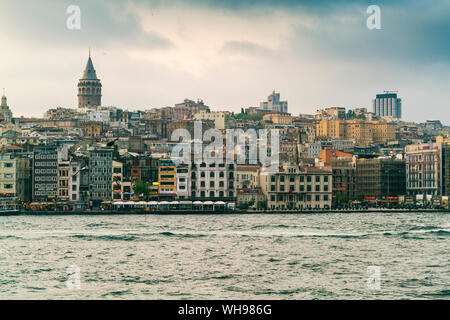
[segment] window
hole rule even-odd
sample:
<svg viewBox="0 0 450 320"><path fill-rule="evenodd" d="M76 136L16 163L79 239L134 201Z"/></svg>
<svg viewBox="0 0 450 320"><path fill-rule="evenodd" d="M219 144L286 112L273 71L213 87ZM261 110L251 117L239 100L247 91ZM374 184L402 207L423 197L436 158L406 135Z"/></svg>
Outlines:
<svg viewBox="0 0 450 320"><path fill-rule="evenodd" d="M210 172L210 177L213 178L214 178L214 172Z"/></svg>
<svg viewBox="0 0 450 320"><path fill-rule="evenodd" d="M320 176L316 176L315 179L316 182L320 182Z"/></svg>
<svg viewBox="0 0 450 320"><path fill-rule="evenodd" d="M5 162L4 167L9 168L13 167L13 163L11 162Z"/></svg>

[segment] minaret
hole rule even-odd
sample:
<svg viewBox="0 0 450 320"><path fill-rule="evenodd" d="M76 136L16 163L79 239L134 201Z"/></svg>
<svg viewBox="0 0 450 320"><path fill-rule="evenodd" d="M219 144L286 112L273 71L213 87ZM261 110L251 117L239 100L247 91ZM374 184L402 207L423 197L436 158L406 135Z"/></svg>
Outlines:
<svg viewBox="0 0 450 320"><path fill-rule="evenodd" d="M4 88L3 90L3 95L1 99L0 110L0 121L11 122L12 116L12 112L11 112L9 107L7 104L7 99L4 92Z"/></svg>
<svg viewBox="0 0 450 320"><path fill-rule="evenodd" d="M82 77L79 81L78 86L78 108L94 108L101 105L101 92L102 86L100 81L97 77L91 58L90 49L89 52L89 57Z"/></svg>

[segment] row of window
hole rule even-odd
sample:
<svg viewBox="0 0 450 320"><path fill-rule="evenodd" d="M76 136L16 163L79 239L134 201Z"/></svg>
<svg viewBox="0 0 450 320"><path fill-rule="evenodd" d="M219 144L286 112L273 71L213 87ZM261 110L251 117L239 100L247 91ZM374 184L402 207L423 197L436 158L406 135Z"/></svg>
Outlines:
<svg viewBox="0 0 450 320"><path fill-rule="evenodd" d="M51 159L49 160L53 159L57 159L57 155L56 153L48 154L42 154L39 153L35 154L34 160L35 159L39 159L46 160Z"/></svg>
<svg viewBox="0 0 450 320"><path fill-rule="evenodd" d="M312 182L313 178L315 182L321 182L321 180L323 180L323 182L328 182L329 180L329 176L324 174L323 179L320 178L323 176L319 175L314 176L308 175L306 177L306 181L308 182ZM286 175L279 175L279 181L282 182L283 182L288 179ZM293 175L290 175L289 177L289 181L291 182L295 182L297 176ZM304 175L300 175L299 177L300 182L304 182L305 181L305 177ZM271 182L275 182L276 180L276 175L271 175Z"/></svg>
<svg viewBox="0 0 450 320"><path fill-rule="evenodd" d="M203 198L207 196L207 195L210 197L217 197L221 198L225 196L225 192L224 191L214 192L216 191L211 191L208 193L204 192L206 191L200 191L198 194L196 191L192 191L191 194L191 196L195 198L196 197L198 196ZM228 193L228 197L233 197L234 195L233 191L229 191Z"/></svg>
<svg viewBox="0 0 450 320"><path fill-rule="evenodd" d="M49 182L53 181L57 181L57 177L55 176L35 176L35 181L45 182L45 181Z"/></svg>
<svg viewBox="0 0 450 320"><path fill-rule="evenodd" d="M214 188L215 186L215 182L210 180L209 187ZM203 188L206 187L205 181L201 181L199 186ZM229 182L228 187L230 188L234 188L234 186L233 182ZM219 187L224 187L224 183L223 181L219 181ZM196 188L196 183L194 182L192 182L191 185L192 188Z"/></svg>
<svg viewBox="0 0 450 320"><path fill-rule="evenodd" d="M39 162L34 162L34 166L37 167L57 167L57 162L43 162L37 161ZM55 168L55 173L57 172Z"/></svg>
<svg viewBox="0 0 450 320"><path fill-rule="evenodd" d="M48 191L36 190L35 192L35 196L56 196L57 194L57 192L55 191Z"/></svg>
<svg viewBox="0 0 450 320"><path fill-rule="evenodd" d="M12 189L13 188L13 184L4 184L3 187L5 189ZM0 186L1 188L1 183Z"/></svg>
<svg viewBox="0 0 450 320"><path fill-rule="evenodd" d="M295 185L290 185L289 187L289 191L295 192L296 190ZM323 189L322 191L326 192L329 191L329 186L327 185L323 185ZM279 187L279 191L282 192L286 191L285 190L285 185L280 185ZM315 191L319 192L320 191L321 191L321 185L315 185ZM272 192L276 192L276 185L271 185L270 191ZM307 185L306 187L306 191L308 192L312 191L312 187L311 185ZM304 185L300 185L300 192L304 192L305 191L305 187Z"/></svg>
<svg viewBox="0 0 450 320"><path fill-rule="evenodd" d="M309 194L307 195L306 196L306 201L312 201L313 198L317 203L318 202L322 201L321 200L325 201L329 201L329 195L325 194L326 195L316 195L313 197L313 196ZM290 197L284 197L284 195L278 195L278 200L276 195L271 195L270 197L270 201L275 202L273 201L296 201L294 197L288 198Z"/></svg>
<svg viewBox="0 0 450 320"><path fill-rule="evenodd" d="M35 169L35 174L57 174L57 169Z"/></svg>

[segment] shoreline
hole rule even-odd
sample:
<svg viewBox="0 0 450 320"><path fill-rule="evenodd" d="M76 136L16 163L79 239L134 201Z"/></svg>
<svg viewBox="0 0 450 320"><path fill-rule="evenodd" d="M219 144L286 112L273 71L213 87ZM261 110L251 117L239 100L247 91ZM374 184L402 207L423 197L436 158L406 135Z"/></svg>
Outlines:
<svg viewBox="0 0 450 320"><path fill-rule="evenodd" d="M257 214L261 215L280 214L309 214L344 213L353 213L357 212L366 213L405 213L446 212L450 213L450 209L381 209L371 208L373 209L355 210L283 210L266 211L242 210L223 211L219 210L205 210L201 211L197 210L190 211L186 210L182 211L178 210L164 210L156 211L134 210L124 210L116 211L112 210L80 211L30 211L8 212L0 212L0 216L57 216L86 215L167 215L218 215Z"/></svg>

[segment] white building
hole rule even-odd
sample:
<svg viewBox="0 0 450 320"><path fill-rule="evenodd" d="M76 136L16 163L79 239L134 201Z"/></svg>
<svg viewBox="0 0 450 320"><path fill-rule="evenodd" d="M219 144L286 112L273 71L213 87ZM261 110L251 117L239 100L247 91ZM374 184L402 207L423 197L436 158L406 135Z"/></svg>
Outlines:
<svg viewBox="0 0 450 320"><path fill-rule="evenodd" d="M274 90L271 95L268 96L268 101L261 102L260 105L260 109L272 111L276 111L288 113L288 102L286 101L280 101L280 93L276 93Z"/></svg>

